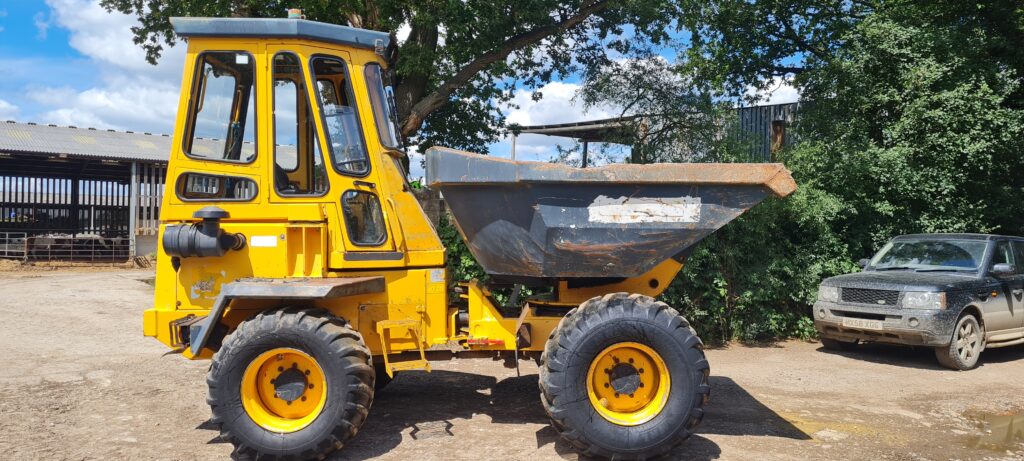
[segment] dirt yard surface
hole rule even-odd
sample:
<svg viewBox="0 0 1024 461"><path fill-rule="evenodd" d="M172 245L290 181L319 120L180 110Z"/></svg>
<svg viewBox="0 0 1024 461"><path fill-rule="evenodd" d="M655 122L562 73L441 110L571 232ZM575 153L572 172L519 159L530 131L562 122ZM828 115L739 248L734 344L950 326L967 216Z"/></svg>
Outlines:
<svg viewBox="0 0 1024 461"><path fill-rule="evenodd" d="M770 460L1024 460L1024 347L987 351L978 370L959 374L936 367L931 351L875 346L844 354L825 352L815 343L790 342L768 347L736 346L706 351L712 367L712 400L697 434L675 452L671 459ZM106 271L0 272L0 350L5 353L0 372L0 459L226 459L231 451L208 422L204 378L208 363L187 361L141 335L141 311L151 303L153 289L143 281L153 275L146 271L110 270ZM434 373L411 372L400 376L376 397L368 423L334 459L541 460L578 458L547 424L538 397L536 366L524 364L521 378L495 361L469 360L436 364Z"/></svg>

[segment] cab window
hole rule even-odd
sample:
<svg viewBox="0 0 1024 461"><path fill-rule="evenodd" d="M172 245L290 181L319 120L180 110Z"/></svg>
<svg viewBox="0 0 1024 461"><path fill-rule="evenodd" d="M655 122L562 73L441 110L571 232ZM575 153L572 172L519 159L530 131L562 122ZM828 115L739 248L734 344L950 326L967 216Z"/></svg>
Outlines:
<svg viewBox="0 0 1024 461"><path fill-rule="evenodd" d="M381 144L388 148L397 149L401 148L396 113L394 106L393 91L391 85L386 83L379 64L371 63L364 66L364 72L366 83L368 89L376 127Z"/></svg>
<svg viewBox="0 0 1024 461"><path fill-rule="evenodd" d="M369 170L369 164L358 118L358 113L354 100L345 62L336 57L316 56L311 60L311 66L317 86L316 97L322 113L325 135L328 139L328 145L333 166L340 173L352 175L365 175Z"/></svg>
<svg viewBox="0 0 1024 461"><path fill-rule="evenodd" d="M368 192L349 190L344 193L342 197L343 213L350 240L353 244L361 246L377 246L385 242L386 232L383 215L378 197L374 194Z"/></svg>
<svg viewBox="0 0 1024 461"><path fill-rule="evenodd" d="M206 174L193 172L189 172L179 175L175 189L179 198L184 201L249 201L256 197L257 190L256 183L250 179L238 177Z"/></svg>
<svg viewBox="0 0 1024 461"><path fill-rule="evenodd" d="M321 195L327 191L327 175L317 136L299 59L294 53L284 52L273 56L273 94L274 152L274 181L275 189L279 195Z"/></svg>
<svg viewBox="0 0 1024 461"><path fill-rule="evenodd" d="M249 53L236 51L216 51L202 53L197 59L196 75L192 88L189 121L186 131L184 150L191 157L209 160L250 163L256 156L255 135L254 59Z"/></svg>

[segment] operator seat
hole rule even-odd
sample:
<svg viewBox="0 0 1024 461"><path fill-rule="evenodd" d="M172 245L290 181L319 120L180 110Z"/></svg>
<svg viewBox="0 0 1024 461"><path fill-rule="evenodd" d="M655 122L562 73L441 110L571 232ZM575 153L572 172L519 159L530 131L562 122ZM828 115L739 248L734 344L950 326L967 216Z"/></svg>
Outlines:
<svg viewBox="0 0 1024 461"><path fill-rule="evenodd" d="M274 166L274 171L275 187L280 194L293 194L298 193L297 187L290 182L285 170L275 163Z"/></svg>

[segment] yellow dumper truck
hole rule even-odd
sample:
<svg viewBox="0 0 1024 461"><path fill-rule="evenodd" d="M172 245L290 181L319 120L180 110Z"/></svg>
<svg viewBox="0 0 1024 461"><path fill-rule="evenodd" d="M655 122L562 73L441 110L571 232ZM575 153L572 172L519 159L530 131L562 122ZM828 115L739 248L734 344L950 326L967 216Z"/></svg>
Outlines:
<svg viewBox="0 0 1024 461"><path fill-rule="evenodd" d="M340 448L357 433L370 411L375 393L397 372L429 369L432 361L475 357L539 363L540 399L556 430L582 453L604 458L641 459L663 454L685 440L701 420L708 395L709 366L694 330L677 311L654 298L669 286L693 244L770 195L787 196L796 186L782 165L704 164L620 165L581 170L553 164L518 162L438 148L426 152L428 185L441 191L463 238L490 278L486 284L472 279L451 287L442 244L407 183L383 54L389 43L389 34L297 19L173 18L175 33L189 41L161 217L154 306L144 312L144 332L191 359L213 359L207 379L212 419L240 458L315 459ZM500 290L512 293L502 306L493 294Z"/></svg>

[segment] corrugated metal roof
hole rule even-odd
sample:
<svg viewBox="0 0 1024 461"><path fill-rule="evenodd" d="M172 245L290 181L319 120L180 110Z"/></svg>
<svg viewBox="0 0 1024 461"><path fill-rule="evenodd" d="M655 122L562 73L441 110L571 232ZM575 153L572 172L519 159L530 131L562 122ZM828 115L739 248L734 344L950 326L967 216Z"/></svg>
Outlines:
<svg viewBox="0 0 1024 461"><path fill-rule="evenodd" d="M114 160L135 160L166 163L169 158L172 138L168 135L126 132L88 128L81 128L8 121L0 123L0 152L64 155Z"/></svg>

